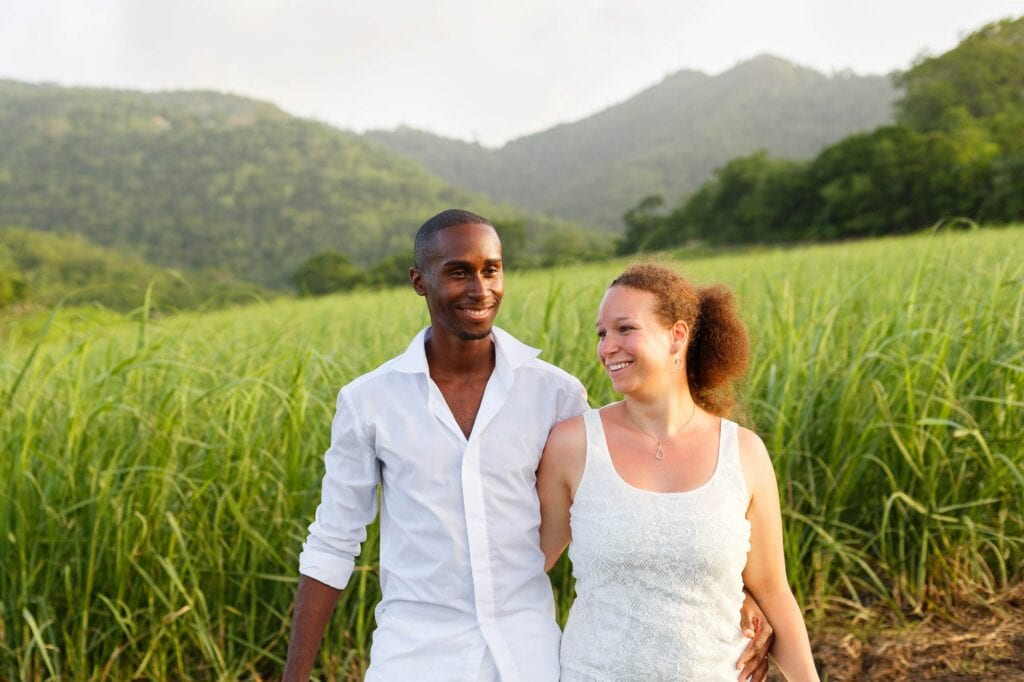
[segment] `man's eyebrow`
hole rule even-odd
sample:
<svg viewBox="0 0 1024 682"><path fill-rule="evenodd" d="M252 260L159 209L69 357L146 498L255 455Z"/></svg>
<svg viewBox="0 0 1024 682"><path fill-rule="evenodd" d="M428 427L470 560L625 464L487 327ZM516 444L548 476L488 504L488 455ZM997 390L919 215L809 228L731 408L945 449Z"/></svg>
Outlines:
<svg viewBox="0 0 1024 682"><path fill-rule="evenodd" d="M444 261L441 265L444 267L462 267L471 268L473 267L473 263L469 261L459 260L453 260ZM496 258L494 259L487 259L483 262L489 266L502 264L502 258Z"/></svg>

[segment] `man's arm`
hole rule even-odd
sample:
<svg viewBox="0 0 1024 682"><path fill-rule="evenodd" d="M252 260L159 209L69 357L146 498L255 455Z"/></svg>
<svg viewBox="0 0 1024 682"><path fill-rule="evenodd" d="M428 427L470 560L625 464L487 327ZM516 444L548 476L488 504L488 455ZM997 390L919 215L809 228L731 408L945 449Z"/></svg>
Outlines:
<svg viewBox="0 0 1024 682"><path fill-rule="evenodd" d="M304 682L308 679L325 630L332 614L341 591L305 575L300 577L296 594L286 665L282 677L282 682Z"/></svg>
<svg viewBox="0 0 1024 682"><path fill-rule="evenodd" d="M332 425L331 445L325 454L325 473L321 487L321 500L299 559L300 580L297 587L287 659L283 680L307 680L326 628L341 592L349 580L354 567L354 561L366 536L366 526L374 520L377 508L377 491L381 478L372 440L360 426L361 421L344 388L339 394L335 416Z"/></svg>

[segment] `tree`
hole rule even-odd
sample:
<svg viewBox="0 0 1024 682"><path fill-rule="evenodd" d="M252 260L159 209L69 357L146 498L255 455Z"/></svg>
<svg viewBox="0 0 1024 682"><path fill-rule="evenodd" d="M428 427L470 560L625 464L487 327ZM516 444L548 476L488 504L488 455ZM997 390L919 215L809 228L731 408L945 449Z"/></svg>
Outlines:
<svg viewBox="0 0 1024 682"><path fill-rule="evenodd" d="M21 276L9 270L0 270L0 308L4 307L27 298L29 293L27 284Z"/></svg>
<svg viewBox="0 0 1024 682"><path fill-rule="evenodd" d="M294 275L294 282L296 287L302 295L311 296L321 295L337 291L350 289L367 282L366 273L351 262L348 257L338 252L326 251L315 255L308 259Z"/></svg>
<svg viewBox="0 0 1024 682"><path fill-rule="evenodd" d="M412 251L391 255L375 264L367 272L367 283L384 286L400 286L409 284L409 269L415 260Z"/></svg>
<svg viewBox="0 0 1024 682"><path fill-rule="evenodd" d="M896 83L907 92L897 105L899 123L921 131L948 130L945 112L960 106L974 119L988 119L1008 109L1020 109L1024 104L1024 17L1014 20L1007 19L989 24L968 36L954 49L940 56L921 60L910 69L896 77Z"/></svg>
<svg viewBox="0 0 1024 682"><path fill-rule="evenodd" d="M650 248L657 248L664 245L659 243L657 238L663 217L656 212L664 205L664 198L659 195L647 195L637 205L627 210L622 216L622 220L626 227L625 233L616 246L618 254L634 253Z"/></svg>
<svg viewBox="0 0 1024 682"><path fill-rule="evenodd" d="M518 260L525 252L527 244L527 233L523 221L515 219L498 219L492 221L493 226L498 234L503 248L503 259L506 264Z"/></svg>

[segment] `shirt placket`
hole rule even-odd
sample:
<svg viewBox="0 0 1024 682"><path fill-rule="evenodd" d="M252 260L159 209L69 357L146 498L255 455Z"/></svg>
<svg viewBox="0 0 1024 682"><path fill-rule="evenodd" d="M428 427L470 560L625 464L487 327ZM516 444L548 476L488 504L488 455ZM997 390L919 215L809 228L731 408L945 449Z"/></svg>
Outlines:
<svg viewBox="0 0 1024 682"><path fill-rule="evenodd" d="M475 422L464 452L462 467L462 487L477 619L485 641L503 681L519 680L517 666L507 641L500 628L497 617L497 603L494 580L494 568L491 563L491 525L488 519L483 471L481 435L506 401L507 390L496 370L489 381Z"/></svg>

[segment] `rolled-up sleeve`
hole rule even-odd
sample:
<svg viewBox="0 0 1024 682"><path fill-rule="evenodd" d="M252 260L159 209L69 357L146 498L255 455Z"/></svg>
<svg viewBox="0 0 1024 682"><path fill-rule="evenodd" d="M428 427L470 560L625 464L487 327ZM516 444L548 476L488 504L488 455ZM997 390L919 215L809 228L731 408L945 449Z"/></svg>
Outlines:
<svg viewBox="0 0 1024 682"><path fill-rule="evenodd" d="M330 447L325 454L326 471L322 482L320 503L299 557L299 572L337 589L345 588L353 571L355 559L366 536L366 527L375 518L377 510L377 488L380 482L380 468L373 441L361 419L349 392L343 388L338 395L335 417L332 423Z"/></svg>

